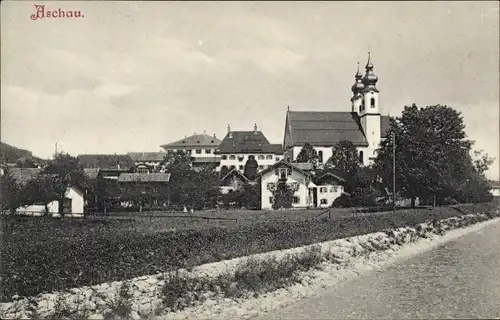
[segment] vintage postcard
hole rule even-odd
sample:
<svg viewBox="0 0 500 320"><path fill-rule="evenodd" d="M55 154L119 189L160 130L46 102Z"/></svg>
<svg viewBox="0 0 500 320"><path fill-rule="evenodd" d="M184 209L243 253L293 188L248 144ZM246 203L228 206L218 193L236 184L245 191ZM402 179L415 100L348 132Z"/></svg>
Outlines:
<svg viewBox="0 0 500 320"><path fill-rule="evenodd" d="M430 2L324 1L297 2L213 1L5 1L1 2L0 319L333 319L500 318L499 241L500 228L499 69L499 3L495 1Z"/></svg>

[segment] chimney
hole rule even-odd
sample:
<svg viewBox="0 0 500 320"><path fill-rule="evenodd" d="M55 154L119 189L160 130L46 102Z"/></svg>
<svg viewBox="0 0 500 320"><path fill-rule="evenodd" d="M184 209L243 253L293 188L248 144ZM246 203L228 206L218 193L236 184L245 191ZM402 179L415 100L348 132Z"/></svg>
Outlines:
<svg viewBox="0 0 500 320"><path fill-rule="evenodd" d="M227 128L228 134L231 130L230 125L228 124Z"/></svg>
<svg viewBox="0 0 500 320"><path fill-rule="evenodd" d="M206 130L205 129L203 133L206 134Z"/></svg>
<svg viewBox="0 0 500 320"><path fill-rule="evenodd" d="M214 132L213 137L215 140L216 138L216 134Z"/></svg>
<svg viewBox="0 0 500 320"><path fill-rule="evenodd" d="M257 132L257 126L255 122L254 127L254 134L258 133Z"/></svg>

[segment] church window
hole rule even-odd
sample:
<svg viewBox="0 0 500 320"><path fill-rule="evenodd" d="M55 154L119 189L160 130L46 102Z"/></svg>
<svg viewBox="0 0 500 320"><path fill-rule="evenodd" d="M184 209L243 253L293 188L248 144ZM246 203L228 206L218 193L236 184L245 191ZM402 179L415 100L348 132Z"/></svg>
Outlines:
<svg viewBox="0 0 500 320"><path fill-rule="evenodd" d="M363 151L360 151L359 154L359 163L362 164L363 164Z"/></svg>
<svg viewBox="0 0 500 320"><path fill-rule="evenodd" d="M318 154L318 159L319 157L318 161L321 163L323 163L323 151L319 151Z"/></svg>
<svg viewBox="0 0 500 320"><path fill-rule="evenodd" d="M375 98L372 97L370 101L371 108L375 108Z"/></svg>

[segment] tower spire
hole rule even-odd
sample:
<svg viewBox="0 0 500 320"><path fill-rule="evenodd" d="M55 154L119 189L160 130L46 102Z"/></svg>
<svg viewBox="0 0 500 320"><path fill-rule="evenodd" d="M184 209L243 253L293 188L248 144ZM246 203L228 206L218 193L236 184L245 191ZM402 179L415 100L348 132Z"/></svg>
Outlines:
<svg viewBox="0 0 500 320"><path fill-rule="evenodd" d="M373 69L374 67L372 62L371 61L371 51L368 51L368 58L366 66L365 65L366 72L362 80L366 90L374 90L378 92L376 88L376 84L378 81L378 77L374 74Z"/></svg>
<svg viewBox="0 0 500 320"><path fill-rule="evenodd" d="M357 96L360 92L361 93L364 88L364 85L361 80L363 76L359 69L359 60L357 63L357 71L355 75L355 82L351 89L353 93L353 98Z"/></svg>

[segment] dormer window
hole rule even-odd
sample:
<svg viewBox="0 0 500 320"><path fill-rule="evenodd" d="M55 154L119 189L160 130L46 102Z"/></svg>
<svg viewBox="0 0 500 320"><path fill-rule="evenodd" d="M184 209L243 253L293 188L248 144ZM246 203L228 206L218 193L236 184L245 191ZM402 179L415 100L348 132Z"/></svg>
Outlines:
<svg viewBox="0 0 500 320"><path fill-rule="evenodd" d="M291 174L291 170L290 172L289 168L279 168L278 171L278 175L279 179L287 180L289 175Z"/></svg>

